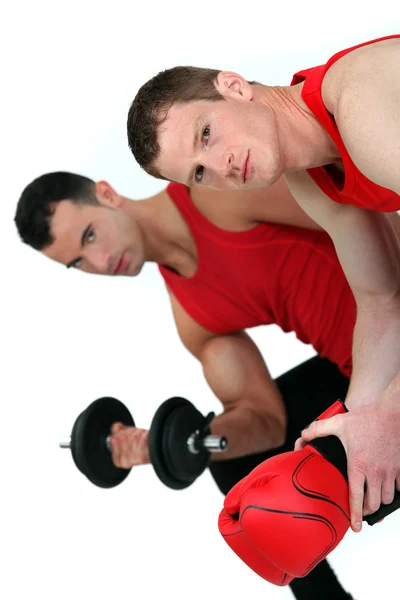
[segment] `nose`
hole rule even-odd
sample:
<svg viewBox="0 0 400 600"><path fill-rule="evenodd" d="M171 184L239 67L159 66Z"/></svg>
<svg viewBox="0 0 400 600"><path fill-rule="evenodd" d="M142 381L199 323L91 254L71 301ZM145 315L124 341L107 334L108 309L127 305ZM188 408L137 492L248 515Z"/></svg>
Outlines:
<svg viewBox="0 0 400 600"><path fill-rule="evenodd" d="M87 258L88 262L92 267L94 272L100 274L111 274L111 264L110 257L109 253L103 252L97 250L91 252Z"/></svg>
<svg viewBox="0 0 400 600"><path fill-rule="evenodd" d="M215 172L217 176L223 178L227 178L231 175L234 165L234 157L232 152L226 152L214 157L209 161L213 163L209 167Z"/></svg>

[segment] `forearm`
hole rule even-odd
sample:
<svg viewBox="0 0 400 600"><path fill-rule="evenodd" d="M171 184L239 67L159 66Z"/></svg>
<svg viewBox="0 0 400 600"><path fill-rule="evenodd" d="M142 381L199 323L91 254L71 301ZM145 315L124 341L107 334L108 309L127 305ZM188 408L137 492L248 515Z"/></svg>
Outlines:
<svg viewBox="0 0 400 600"><path fill-rule="evenodd" d="M228 437L228 448L226 452L214 455L214 460L223 460L260 452L277 447L283 444L286 438L287 418L285 406L278 387L270 375L261 353L249 335L242 331L224 335L217 335L201 327L187 315L172 295L171 301L180 336L186 347L201 363L206 381L215 395L223 405L224 412L212 420L211 428L212 434Z"/></svg>
<svg viewBox="0 0 400 600"><path fill-rule="evenodd" d="M346 402L349 408L369 403L377 399L400 368L400 251L399 242L392 223L385 215L359 209L352 206L331 207L329 224L327 214L323 214L324 223L333 240L338 256L347 279L352 289L357 305L357 317L353 337L353 370L349 392Z"/></svg>
<svg viewBox="0 0 400 600"><path fill-rule="evenodd" d="M357 306L357 317L353 337L353 371L346 403L350 409L370 403L378 398L400 368L400 254L399 243L392 224L386 216L344 206L338 213L332 236L344 271L353 291Z"/></svg>
<svg viewBox="0 0 400 600"><path fill-rule="evenodd" d="M213 435L225 436L228 441L228 448L224 453L213 453L213 460L225 460L266 451L280 446L284 443L286 432L281 420L271 415L263 415L249 408L238 407L219 415L211 422L211 431Z"/></svg>
<svg viewBox="0 0 400 600"><path fill-rule="evenodd" d="M306 173L293 173L288 179L294 194L304 209L329 233L335 246L339 260L354 295L357 306L357 321L355 326L353 346L353 373L349 394L346 401L350 406L372 402L385 388L400 367L400 248L394 225L396 218L360 209L354 206L336 204L325 195L321 191Z"/></svg>
<svg viewBox="0 0 400 600"><path fill-rule="evenodd" d="M385 302L379 302L377 298L372 301L359 304L353 340L353 371L346 403L349 409L368 404L377 399L391 383L393 378L399 377L400 363L400 297L396 295Z"/></svg>

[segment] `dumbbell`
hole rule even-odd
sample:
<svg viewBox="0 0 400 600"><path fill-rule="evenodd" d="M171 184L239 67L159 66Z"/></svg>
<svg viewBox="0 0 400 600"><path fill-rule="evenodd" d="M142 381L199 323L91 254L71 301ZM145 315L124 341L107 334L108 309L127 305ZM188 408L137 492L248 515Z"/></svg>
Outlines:
<svg viewBox="0 0 400 600"><path fill-rule="evenodd" d="M215 415L213 412L204 417L186 398L174 397L163 402L152 419L148 440L150 460L159 479L168 487L177 490L186 488L194 482L208 466L213 452L224 452L227 448L227 438L210 435L210 424ZM74 423L70 437L60 443L60 448L69 448L76 466L92 483L99 487L108 488L116 486L124 481L131 469L123 469L115 466L112 461L109 442L111 426L117 421L129 426L135 426L134 419L126 406L120 401L111 397L103 397L92 402L78 417Z"/></svg>

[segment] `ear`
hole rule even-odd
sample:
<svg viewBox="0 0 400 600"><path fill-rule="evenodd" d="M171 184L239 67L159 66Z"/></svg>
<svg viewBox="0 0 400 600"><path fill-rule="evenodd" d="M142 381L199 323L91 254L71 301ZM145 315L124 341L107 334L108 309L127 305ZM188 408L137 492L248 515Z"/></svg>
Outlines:
<svg viewBox="0 0 400 600"><path fill-rule="evenodd" d="M216 88L221 95L225 98L230 98L245 101L252 101L254 93L251 84L241 76L234 72L226 71L220 71L216 80Z"/></svg>
<svg viewBox="0 0 400 600"><path fill-rule="evenodd" d="M100 181L95 184L95 192L98 199L100 203L106 205L110 207L119 208L123 202L121 197L108 182L104 181Z"/></svg>

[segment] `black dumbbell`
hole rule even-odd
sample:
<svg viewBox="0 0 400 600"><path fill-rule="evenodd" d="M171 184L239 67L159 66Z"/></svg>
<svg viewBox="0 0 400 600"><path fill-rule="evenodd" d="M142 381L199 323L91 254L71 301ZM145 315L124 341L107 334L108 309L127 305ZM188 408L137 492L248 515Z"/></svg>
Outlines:
<svg viewBox="0 0 400 600"><path fill-rule="evenodd" d="M173 397L163 403L154 415L149 432L149 450L150 460L159 479L167 486L175 490L187 488L202 474L209 464L212 452L224 452L227 448L227 441L225 437L210 435L210 424L215 415L211 412L205 417L186 399L179 397ZM124 481L131 469L122 469L115 466L112 461L109 443L110 431L113 423L120 422L128 426L135 426L133 418L126 406L116 398L104 397L93 402L79 415L74 424L70 438L60 443L60 447L71 449L73 459L78 469L95 485L105 488L113 487Z"/></svg>

